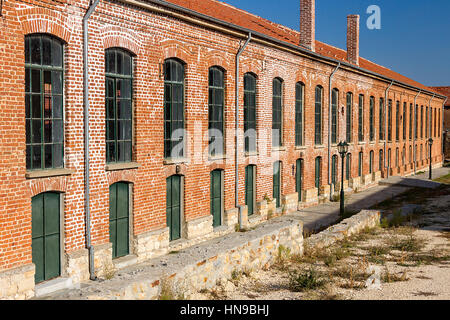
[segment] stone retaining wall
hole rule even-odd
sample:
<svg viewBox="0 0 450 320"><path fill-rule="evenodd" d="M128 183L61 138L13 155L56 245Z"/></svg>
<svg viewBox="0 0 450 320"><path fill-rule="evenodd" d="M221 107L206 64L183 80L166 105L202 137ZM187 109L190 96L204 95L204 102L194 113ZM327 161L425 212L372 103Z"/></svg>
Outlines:
<svg viewBox="0 0 450 320"><path fill-rule="evenodd" d="M34 264L30 264L25 266L6 271L0 272L0 299L11 300L23 300L32 298L36 294L34 293L35 281L35 268Z"/></svg>
<svg viewBox="0 0 450 320"><path fill-rule="evenodd" d="M305 248L322 248L330 246L336 242L345 239L345 238L358 233L367 228L373 228L380 225L381 217L381 211L373 211L365 210L347 219L336 225L330 227L324 231L305 239Z"/></svg>

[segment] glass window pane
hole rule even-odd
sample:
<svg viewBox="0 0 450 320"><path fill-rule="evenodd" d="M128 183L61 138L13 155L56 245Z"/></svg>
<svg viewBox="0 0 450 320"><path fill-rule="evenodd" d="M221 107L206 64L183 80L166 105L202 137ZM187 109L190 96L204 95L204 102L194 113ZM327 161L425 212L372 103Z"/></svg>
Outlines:
<svg viewBox="0 0 450 320"><path fill-rule="evenodd" d="M62 94L62 72L57 71L53 71L52 74L52 93L55 94Z"/></svg>
<svg viewBox="0 0 450 320"><path fill-rule="evenodd" d="M41 110L41 96L39 95L33 95L32 98L32 117L36 119L38 119L42 117Z"/></svg>
<svg viewBox="0 0 450 320"><path fill-rule="evenodd" d="M32 169L31 158L32 154L31 156L32 151L31 151L32 149L30 145L27 145L26 148L26 168L27 170L31 170Z"/></svg>
<svg viewBox="0 0 450 320"><path fill-rule="evenodd" d="M44 142L47 143L51 143L52 141L52 121L48 120L45 120L44 123Z"/></svg>
<svg viewBox="0 0 450 320"><path fill-rule="evenodd" d="M34 64L41 64L41 44L40 37L31 37L31 63Z"/></svg>
<svg viewBox="0 0 450 320"><path fill-rule="evenodd" d="M62 168L63 166L63 145L61 144L54 144L53 146L53 150L52 154L53 158L53 167L56 168Z"/></svg>
<svg viewBox="0 0 450 320"><path fill-rule="evenodd" d="M53 118L60 119L62 119L63 111L62 105L62 101L63 99L61 95L54 95L53 98L53 106L52 104L53 110Z"/></svg>
<svg viewBox="0 0 450 320"><path fill-rule="evenodd" d="M33 153L32 158L32 168L35 169L40 169L42 165L41 160L41 145L34 145L32 148Z"/></svg>
<svg viewBox="0 0 450 320"><path fill-rule="evenodd" d="M126 75L131 75L132 66L131 63L132 60L130 55L128 54L124 54L123 67L123 74Z"/></svg>
<svg viewBox="0 0 450 320"><path fill-rule="evenodd" d="M43 65L47 65L48 66L52 64L52 41L51 39L47 37L43 37L42 40L42 47L43 61Z"/></svg>
<svg viewBox="0 0 450 320"><path fill-rule="evenodd" d="M41 135L42 125L41 120L33 120L32 123L32 142L35 143L41 143Z"/></svg>
<svg viewBox="0 0 450 320"><path fill-rule="evenodd" d="M44 159L45 164L45 168L47 169L51 169L52 167L52 150L52 146L51 144L49 145L45 145L45 161Z"/></svg>
<svg viewBox="0 0 450 320"><path fill-rule="evenodd" d="M41 91L41 79L40 70L34 69L31 72L32 93L40 93Z"/></svg>
<svg viewBox="0 0 450 320"><path fill-rule="evenodd" d="M63 53L63 50L62 45L59 40L53 39L52 44L52 65L58 67L62 67L63 61L62 57Z"/></svg>
<svg viewBox="0 0 450 320"><path fill-rule="evenodd" d="M53 120L53 133L52 142L55 143L62 143L64 138L63 129L63 124L62 120Z"/></svg>

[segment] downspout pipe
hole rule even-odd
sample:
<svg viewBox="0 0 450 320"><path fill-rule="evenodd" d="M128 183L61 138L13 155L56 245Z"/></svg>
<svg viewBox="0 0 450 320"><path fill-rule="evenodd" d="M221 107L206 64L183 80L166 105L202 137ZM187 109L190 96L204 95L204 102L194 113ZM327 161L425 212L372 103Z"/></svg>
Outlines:
<svg viewBox="0 0 450 320"><path fill-rule="evenodd" d="M417 171L416 164L416 141L417 123L417 116L416 112L418 111L416 105L417 99L421 93L422 91L421 89L416 96L414 100L414 104L413 108L414 112L414 119L413 138L413 151L414 157L413 158L414 165L413 163L414 169L414 174L416 174L416 169Z"/></svg>
<svg viewBox="0 0 450 320"><path fill-rule="evenodd" d="M235 87L235 205L237 209L238 207L239 213L239 225L241 229L243 228L242 209L239 205L239 88L240 66L240 56L245 50L247 46L250 42L252 38L252 33L249 33L245 44L241 47L236 55L236 64Z"/></svg>
<svg viewBox="0 0 450 320"><path fill-rule="evenodd" d="M341 65L340 61L332 73L329 78L329 110L328 115L329 113L328 130L328 183L331 187L330 194L330 199L332 199L335 187L333 183L332 185L331 170L330 168L331 164L331 146L332 142L331 138L332 122L332 90L333 92L332 85L332 81L334 76L339 69ZM338 105L337 108L339 107Z"/></svg>
<svg viewBox="0 0 450 320"><path fill-rule="evenodd" d="M88 9L83 19L83 76L84 98L84 103L83 107L84 111L84 150L85 166L84 164L85 172L84 171L85 179L85 202L86 236L86 247L89 252L89 264L90 280L96 280L97 278L95 274L94 259L94 249L91 242L91 228L90 205L90 172L89 149L89 142L90 138L89 133L89 85L88 52L89 39L88 38L88 20L94 12L100 0L91 1Z"/></svg>
<svg viewBox="0 0 450 320"><path fill-rule="evenodd" d="M387 159L388 154L387 153L388 133L388 111L387 107L388 103L388 94L394 82L395 81L391 81L390 85L388 87L385 92L384 110L385 110L384 114L385 120L385 127L384 146L384 166L387 172L387 178L389 178L389 171ZM390 160L389 163L390 165Z"/></svg>

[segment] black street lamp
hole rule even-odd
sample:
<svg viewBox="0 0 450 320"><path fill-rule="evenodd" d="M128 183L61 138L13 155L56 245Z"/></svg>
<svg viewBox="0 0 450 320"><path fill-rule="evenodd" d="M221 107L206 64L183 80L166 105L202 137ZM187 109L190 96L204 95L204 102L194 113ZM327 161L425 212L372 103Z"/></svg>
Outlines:
<svg viewBox="0 0 450 320"><path fill-rule="evenodd" d="M430 149L429 154L429 179L432 180L432 150L433 140L431 137L428 141L429 145L429 151Z"/></svg>
<svg viewBox="0 0 450 320"><path fill-rule="evenodd" d="M342 165L341 184L340 204L340 214L342 218L344 215L344 199L345 195L344 190L344 167L345 157L348 152L348 148L349 146L348 144L345 140L344 142L340 142L338 145L338 152L340 153L342 160Z"/></svg>

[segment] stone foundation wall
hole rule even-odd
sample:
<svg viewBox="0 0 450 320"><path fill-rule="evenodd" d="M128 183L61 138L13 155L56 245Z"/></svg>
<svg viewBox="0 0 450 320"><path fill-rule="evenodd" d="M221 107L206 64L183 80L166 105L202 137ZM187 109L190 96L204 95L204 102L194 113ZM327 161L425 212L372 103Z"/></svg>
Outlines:
<svg viewBox="0 0 450 320"><path fill-rule="evenodd" d="M206 237L213 232L213 219L212 214L208 216L204 217L186 222L185 234L185 238L188 240L197 239Z"/></svg>
<svg viewBox="0 0 450 320"><path fill-rule="evenodd" d="M304 191L304 196L303 198L305 203L310 204L319 202L318 201L318 190L317 188L313 188Z"/></svg>
<svg viewBox="0 0 450 320"><path fill-rule="evenodd" d="M72 279L73 284L77 284L89 280L90 275L89 272L89 254L87 249L82 249L71 253L65 254L66 262L66 266L65 275Z"/></svg>
<svg viewBox="0 0 450 320"><path fill-rule="evenodd" d="M294 193L288 195L282 196L282 201L281 201L284 213L291 213L297 211L298 207L298 193Z"/></svg>
<svg viewBox="0 0 450 320"><path fill-rule="evenodd" d="M112 243L108 243L103 245L94 246L94 261L95 273L97 277L105 277L105 276L109 271L114 269L114 266L112 260Z"/></svg>
<svg viewBox="0 0 450 320"><path fill-rule="evenodd" d="M34 289L35 285L35 267L33 263L28 265L6 271L0 272L0 300L23 300L33 298L35 295Z"/></svg>
<svg viewBox="0 0 450 320"><path fill-rule="evenodd" d="M159 230L146 233L136 236L134 240L134 253L138 259L138 263L140 263L153 258L167 254L169 251L169 228L164 228Z"/></svg>

